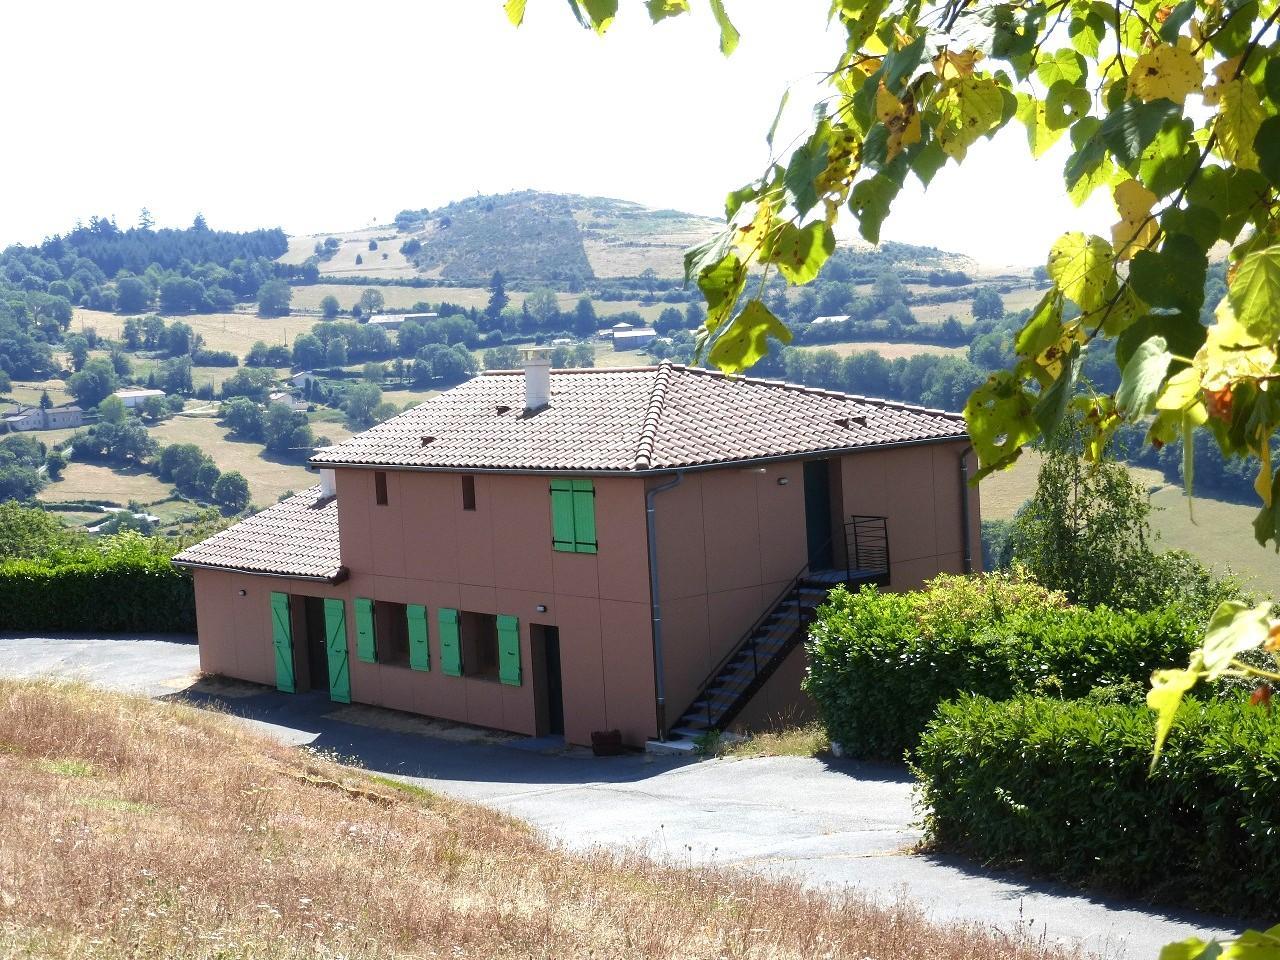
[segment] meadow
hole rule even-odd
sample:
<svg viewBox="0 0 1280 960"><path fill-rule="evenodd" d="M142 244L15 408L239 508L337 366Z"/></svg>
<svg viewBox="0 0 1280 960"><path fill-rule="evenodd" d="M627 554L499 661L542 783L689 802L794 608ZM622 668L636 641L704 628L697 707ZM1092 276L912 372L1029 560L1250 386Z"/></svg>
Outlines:
<svg viewBox="0 0 1280 960"><path fill-rule="evenodd" d="M842 357L864 352L876 352L888 359L906 358L923 354L941 356L950 355L967 356L967 347L914 343L903 343L880 341L852 341L826 344L813 344L797 348L808 351L832 350Z"/></svg>
<svg viewBox="0 0 1280 960"><path fill-rule="evenodd" d="M60 502L84 500L110 500L121 507L134 500L146 504L171 496L171 486L161 481L152 473L138 468L116 469L103 465L72 460L68 463L60 480L51 482L36 495L43 502Z"/></svg>

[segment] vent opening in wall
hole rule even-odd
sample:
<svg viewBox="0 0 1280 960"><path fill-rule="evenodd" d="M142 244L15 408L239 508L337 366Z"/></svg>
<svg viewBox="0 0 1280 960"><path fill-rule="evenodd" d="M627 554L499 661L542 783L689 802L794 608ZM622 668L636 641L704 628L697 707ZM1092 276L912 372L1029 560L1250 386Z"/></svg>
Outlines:
<svg viewBox="0 0 1280 960"><path fill-rule="evenodd" d="M376 471L374 475L375 491L375 500L377 505L387 505L388 501L387 473L383 471Z"/></svg>
<svg viewBox="0 0 1280 960"><path fill-rule="evenodd" d="M462 485L462 491L463 509L466 511L476 511L475 478L469 475L465 475L461 477Z"/></svg>

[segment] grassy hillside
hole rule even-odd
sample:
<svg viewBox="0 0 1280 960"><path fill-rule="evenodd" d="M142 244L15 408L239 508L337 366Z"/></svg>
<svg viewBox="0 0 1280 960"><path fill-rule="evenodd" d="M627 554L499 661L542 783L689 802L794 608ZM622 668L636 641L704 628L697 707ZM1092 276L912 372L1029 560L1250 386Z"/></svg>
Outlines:
<svg viewBox="0 0 1280 960"><path fill-rule="evenodd" d="M497 813L338 766L316 755L281 747L228 716L75 686L0 680L0 927L0 956L166 959L357 957L897 958L1015 960L1064 955L1054 949L978 932L930 926L910 910L871 907L851 897L719 870L688 871L659 866L638 856L574 855L549 847L522 824Z"/></svg>

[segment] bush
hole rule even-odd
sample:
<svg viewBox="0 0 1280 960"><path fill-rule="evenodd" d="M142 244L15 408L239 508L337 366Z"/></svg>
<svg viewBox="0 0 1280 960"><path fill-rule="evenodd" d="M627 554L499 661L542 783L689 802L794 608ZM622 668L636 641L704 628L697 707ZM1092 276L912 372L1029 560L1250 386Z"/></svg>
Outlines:
<svg viewBox="0 0 1280 960"><path fill-rule="evenodd" d="M0 630L28 631L33 630L188 632L195 630L194 592L189 574L172 566L164 541L151 540L131 533L105 539L96 550L86 550L56 558L22 558L0 561Z"/></svg>
<svg viewBox="0 0 1280 960"><path fill-rule="evenodd" d="M200 348L194 351L191 356L193 364L203 366L235 367L239 365L239 360L236 354L229 351L223 351Z"/></svg>
<svg viewBox="0 0 1280 960"><path fill-rule="evenodd" d="M1200 636L1195 624L1173 609L1140 613L1066 606L1062 596L1015 577L991 575L979 578L939 576L918 593L884 594L869 586L856 595L840 588L832 592L809 631L810 666L803 687L814 699L831 736L857 757L899 759L913 747L940 704L965 692L1004 699L1021 694L1046 692L1066 697L1082 697L1099 684L1146 680L1155 668L1185 661Z"/></svg>
<svg viewBox="0 0 1280 960"><path fill-rule="evenodd" d="M914 753L914 771L921 785L928 837L933 844L996 864L1016 864L1052 877L1238 916L1270 914L1280 893L1280 879L1273 867L1280 857L1280 831L1276 830L1275 791L1280 775L1280 721L1241 700L1184 704L1155 772L1148 776L1153 740L1153 715L1145 706L1027 698L1000 703L981 697L968 697L943 706Z"/></svg>

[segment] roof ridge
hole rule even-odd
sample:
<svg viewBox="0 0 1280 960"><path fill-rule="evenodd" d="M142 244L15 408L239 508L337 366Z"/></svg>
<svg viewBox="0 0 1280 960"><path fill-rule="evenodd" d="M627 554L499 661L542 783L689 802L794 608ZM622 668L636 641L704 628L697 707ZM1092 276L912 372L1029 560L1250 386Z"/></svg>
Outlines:
<svg viewBox="0 0 1280 960"><path fill-rule="evenodd" d="M671 381L674 367L669 361L664 361L656 367L656 371L634 461L634 468L638 470L648 469L651 465L655 448L658 425L665 407L667 391Z"/></svg>
<svg viewBox="0 0 1280 960"><path fill-rule="evenodd" d="M638 365L615 367L590 367L556 368L551 371L552 375L575 374L597 374L604 375L622 373L656 372L660 365ZM497 369L481 371L477 376L491 376L500 375L504 376L523 375L524 368L514 368L512 369Z"/></svg>
<svg viewBox="0 0 1280 960"><path fill-rule="evenodd" d="M936 408L883 398L872 397L782 380L748 376L740 374L728 374L721 371L701 367L679 366L688 373L764 386L773 387L806 394L848 400L895 409L939 416L963 422L963 414Z"/></svg>

